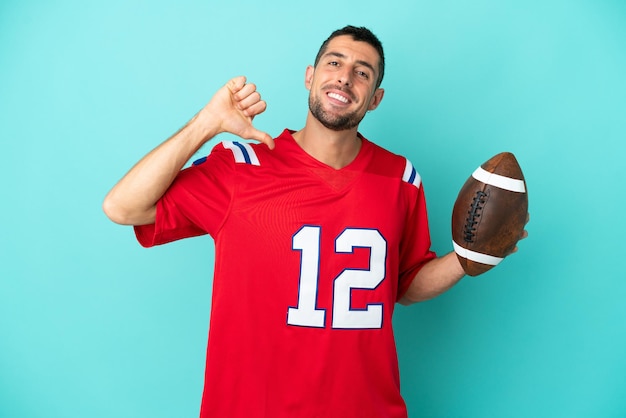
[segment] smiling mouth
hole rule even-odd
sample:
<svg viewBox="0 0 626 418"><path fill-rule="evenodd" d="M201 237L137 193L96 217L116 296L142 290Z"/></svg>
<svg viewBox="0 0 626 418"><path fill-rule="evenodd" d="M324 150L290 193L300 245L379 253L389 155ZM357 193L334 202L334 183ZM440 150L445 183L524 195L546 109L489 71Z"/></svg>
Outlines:
<svg viewBox="0 0 626 418"><path fill-rule="evenodd" d="M350 102L349 101L345 96L332 92L327 93L328 97L332 98L346 104Z"/></svg>

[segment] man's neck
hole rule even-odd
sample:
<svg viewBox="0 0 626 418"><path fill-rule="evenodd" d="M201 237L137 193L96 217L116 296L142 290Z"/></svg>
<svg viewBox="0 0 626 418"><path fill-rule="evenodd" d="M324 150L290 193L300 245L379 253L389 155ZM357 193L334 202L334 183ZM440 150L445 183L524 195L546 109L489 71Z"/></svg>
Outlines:
<svg viewBox="0 0 626 418"><path fill-rule="evenodd" d="M348 165L355 159L359 152L361 147L361 140L357 134L357 128L341 131L336 131L326 128L309 113L305 127L301 130L294 133L293 137L303 150L319 161L335 169L340 169Z"/></svg>

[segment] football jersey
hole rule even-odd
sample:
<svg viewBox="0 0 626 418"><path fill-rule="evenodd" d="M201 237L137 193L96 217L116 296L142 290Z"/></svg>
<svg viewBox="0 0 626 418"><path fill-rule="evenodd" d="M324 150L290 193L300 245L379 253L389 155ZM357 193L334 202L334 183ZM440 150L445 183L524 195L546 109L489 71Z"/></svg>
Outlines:
<svg viewBox="0 0 626 418"><path fill-rule="evenodd" d="M215 146L209 155L182 171L158 203L155 224L135 227L138 240L145 247L209 233L215 241L214 280L201 417L268 418L296 417L301 418L400 418L408 416L401 394L397 355L392 326L393 307L407 289L418 270L433 257L421 178L409 161L378 146L361 136L362 146L354 161L338 171L308 155L295 141L287 129L276 139L274 151L264 145L225 141Z"/></svg>

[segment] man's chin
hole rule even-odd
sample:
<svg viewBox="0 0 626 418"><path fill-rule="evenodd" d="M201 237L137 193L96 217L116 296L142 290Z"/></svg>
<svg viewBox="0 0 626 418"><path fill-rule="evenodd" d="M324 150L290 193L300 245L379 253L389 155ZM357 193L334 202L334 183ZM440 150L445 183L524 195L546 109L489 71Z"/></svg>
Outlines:
<svg viewBox="0 0 626 418"><path fill-rule="evenodd" d="M363 118L354 113L344 114L339 114L323 109L320 103L310 103L309 107L312 115L326 128L335 131L343 131L352 129L358 126L360 122Z"/></svg>

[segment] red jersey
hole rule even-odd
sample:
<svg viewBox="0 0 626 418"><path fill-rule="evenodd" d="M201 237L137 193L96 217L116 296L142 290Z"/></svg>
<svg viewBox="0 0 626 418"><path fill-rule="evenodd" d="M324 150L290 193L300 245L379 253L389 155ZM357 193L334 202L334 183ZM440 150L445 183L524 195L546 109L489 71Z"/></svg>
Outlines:
<svg viewBox="0 0 626 418"><path fill-rule="evenodd" d="M400 394L398 364L392 324L395 302L403 295L417 271L432 257L424 195L419 176L408 160L391 153L361 137L362 148L353 162L338 171L309 156L286 129L276 140L274 151L264 145L225 141L214 148L209 155L181 172L165 195L158 201L155 224L135 227L140 244L149 246L208 233L215 239L215 263L210 324L201 417L258 418L356 418L407 417L406 406Z"/></svg>

